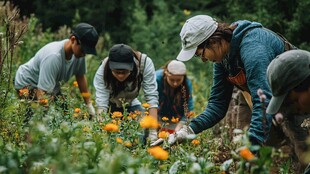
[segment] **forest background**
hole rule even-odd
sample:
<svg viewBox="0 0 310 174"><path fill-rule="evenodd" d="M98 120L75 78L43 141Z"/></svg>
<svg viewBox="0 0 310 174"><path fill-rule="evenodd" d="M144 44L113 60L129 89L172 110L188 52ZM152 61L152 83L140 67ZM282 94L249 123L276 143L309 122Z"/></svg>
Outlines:
<svg viewBox="0 0 310 174"><path fill-rule="evenodd" d="M0 172L4 170L1 166L8 168L10 160L24 167L11 168L17 171L42 171L41 168L37 169L33 161L52 158L50 152L43 154L30 154L31 150L40 153L41 147L36 146L25 148L21 143L25 141L22 137L26 132L19 127L22 123L21 118L25 110L18 100L12 85L12 80L19 65L26 62L45 44L52 41L68 38L72 27L81 22L86 22L95 26L100 35L100 39L97 45L98 56L87 56L87 77L92 95L94 99L93 77L102 60L106 57L111 46L118 43L125 43L151 57L157 69L164 65L168 60L175 59L181 48L179 33L186 19L199 14L207 14L219 21L230 23L243 19L260 22L266 27L282 34L292 43L301 49L310 50L310 35L308 34L310 26L310 18L309 14L310 0L194 0L126 0L94 0L90 1L76 0L12 0L0 2L0 26L1 38L6 39L1 41L1 58L7 57L6 61L1 62L0 71L1 78L0 85L1 96L0 107L0 131L1 135L0 150L7 153L0 158ZM212 83L212 62L203 63L197 59L187 61L188 75L193 82L195 109L197 114L204 110L206 105ZM71 97L69 101L72 108L79 108L85 110L78 92L71 89L72 79L64 89ZM61 127L69 119L63 116L58 121L54 118L59 118L59 111L51 110L53 119L47 121L50 131L55 134L55 130ZM35 137L32 141L40 141L42 146L49 146L54 139L41 143L40 136L37 131ZM88 168L93 169L93 165L99 163L95 152L93 161L87 161ZM53 152L60 162L65 162L69 156L63 155ZM72 172L76 169L63 167L57 167L61 171ZM8 30L20 35L20 37L4 34ZM16 48L9 50L10 44L16 44ZM159 170L165 171L169 170L168 165ZM9 154L7 144L13 145ZM230 159L231 155L229 155L220 162ZM61 143L56 147L60 153ZM67 136L68 132L62 132L61 135ZM169 164L178 161L176 157ZM193 163L190 163L185 169L189 169ZM68 137L59 142L73 143L65 141ZM82 125L88 129L91 125ZM207 145L212 152L212 145ZM151 172L158 170L151 167ZM71 137L77 137L77 135L70 134ZM44 171L51 168L45 166ZM86 140L78 142L84 144ZM13 31L12 26L17 26ZM205 145L199 149L205 149ZM71 149L65 149L72 153ZM51 162L45 162L51 166ZM14 16L16 10L18 15ZM104 169L98 167L99 171ZM196 147L195 152L199 153ZM229 143L230 139L225 139ZM238 167L233 169L235 172Z"/></svg>

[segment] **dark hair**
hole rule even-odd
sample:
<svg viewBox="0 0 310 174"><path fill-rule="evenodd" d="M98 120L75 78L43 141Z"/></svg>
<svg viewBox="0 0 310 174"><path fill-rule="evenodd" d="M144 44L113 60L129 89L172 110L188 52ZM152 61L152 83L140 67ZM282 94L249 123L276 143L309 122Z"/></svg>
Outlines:
<svg viewBox="0 0 310 174"><path fill-rule="evenodd" d="M198 44L198 48L206 48L211 49L211 45L217 43L221 44L221 40L223 40L223 39L230 43L230 42L232 38L233 32L233 28L234 30L235 26L229 26L228 24L224 23L218 23L218 28L216 30L209 38L199 45Z"/></svg>
<svg viewBox="0 0 310 174"><path fill-rule="evenodd" d="M310 86L310 74L305 80L296 86L293 90L296 92L302 92L308 90L308 89Z"/></svg>
<svg viewBox="0 0 310 174"><path fill-rule="evenodd" d="M138 65L135 64L135 65L132 71L128 77L127 78L127 79L122 82L118 81L114 76L112 73L112 71L109 66L109 60L108 60L105 65L103 74L104 72L103 78L104 82L107 87L108 88L112 89L112 91L111 95L114 96L118 95L119 93L120 92L125 89L126 85L130 82L134 82L132 87L134 87L131 89L136 89L134 88L138 87L138 77L137 79L138 71ZM137 59L137 54L134 53L134 55Z"/></svg>
<svg viewBox="0 0 310 174"><path fill-rule="evenodd" d="M167 81L167 77L166 73L169 73L167 69L168 64L172 61L168 61L162 68L164 70L163 73L163 84L164 82L163 89L163 93L170 97L174 98L172 99L175 105L183 105L184 101L181 99L183 98L182 87L185 86L186 96L186 101L188 104L189 96L190 96L189 92L189 88L187 84L187 75L184 75L184 79L181 85L178 87L174 89L175 88L171 88Z"/></svg>

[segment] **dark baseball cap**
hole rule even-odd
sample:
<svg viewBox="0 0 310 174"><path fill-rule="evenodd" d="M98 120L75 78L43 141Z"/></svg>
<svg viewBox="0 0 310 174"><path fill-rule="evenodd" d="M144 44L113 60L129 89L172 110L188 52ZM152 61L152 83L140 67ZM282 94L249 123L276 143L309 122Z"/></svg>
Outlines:
<svg viewBox="0 0 310 174"><path fill-rule="evenodd" d="M276 57L269 65L267 69L267 75L268 81L270 85L272 93L272 98L267 108L267 114L273 114L277 113L283 102L290 90L294 89L296 87L307 78L310 74L310 52L303 50L291 50L283 53Z"/></svg>
<svg viewBox="0 0 310 174"><path fill-rule="evenodd" d="M85 23L80 23L73 29L72 34L74 35L78 38L81 43L81 45L82 49L85 54L90 54L97 55L96 49L95 47L98 41L99 36L96 30L92 25Z"/></svg>
<svg viewBox="0 0 310 174"><path fill-rule="evenodd" d="M116 44L110 49L109 54L109 65L110 69L123 69L132 71L134 66L134 54L132 49L130 46L123 44Z"/></svg>

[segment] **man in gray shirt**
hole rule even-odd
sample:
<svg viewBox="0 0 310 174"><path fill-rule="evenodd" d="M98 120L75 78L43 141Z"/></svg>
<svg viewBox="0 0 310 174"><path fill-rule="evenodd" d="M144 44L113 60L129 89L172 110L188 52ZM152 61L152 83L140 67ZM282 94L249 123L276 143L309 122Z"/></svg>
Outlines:
<svg viewBox="0 0 310 174"><path fill-rule="evenodd" d="M53 97L60 94L60 85L68 81L74 74L81 93L89 93L88 88L87 80L85 76L86 71L85 56L87 54L91 54L96 55L96 51L95 47L98 41L98 33L94 27L86 23L79 23L73 30L69 38L59 41L51 42L43 47L27 62L19 67L16 73L14 86L17 91L24 89L28 89L30 95L27 99L41 100L44 94L48 94ZM95 111L90 99L90 95L82 95L87 106L89 114L94 117Z"/></svg>

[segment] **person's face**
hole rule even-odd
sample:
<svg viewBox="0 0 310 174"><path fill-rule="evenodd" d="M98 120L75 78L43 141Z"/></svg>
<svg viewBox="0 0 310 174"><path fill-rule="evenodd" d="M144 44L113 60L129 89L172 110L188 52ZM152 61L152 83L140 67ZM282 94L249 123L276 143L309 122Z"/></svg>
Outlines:
<svg viewBox="0 0 310 174"><path fill-rule="evenodd" d="M216 43L212 44L210 47L210 48L205 47L203 48L197 48L196 53L195 51L195 56L201 58L202 62L211 61L215 63L220 63L223 59L223 57L227 54L228 50L226 43L222 42L222 44Z"/></svg>
<svg viewBox="0 0 310 174"><path fill-rule="evenodd" d="M118 81L122 82L126 80L129 76L131 73L131 71L130 70L118 69L113 69L115 70L111 70L113 75Z"/></svg>
<svg viewBox="0 0 310 174"><path fill-rule="evenodd" d="M173 75L168 72L166 73L167 75L167 81L170 87L175 88L179 87L183 82L184 78L184 75Z"/></svg>
<svg viewBox="0 0 310 174"><path fill-rule="evenodd" d="M74 38L72 48L73 54L74 54L76 58L85 57L85 54L82 49L81 43L79 39L77 37L73 36Z"/></svg>
<svg viewBox="0 0 310 174"><path fill-rule="evenodd" d="M294 90L290 92L288 97L289 99L297 110L301 113L310 113L310 88L309 86L308 90L303 91L299 92L294 91Z"/></svg>

